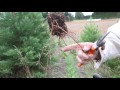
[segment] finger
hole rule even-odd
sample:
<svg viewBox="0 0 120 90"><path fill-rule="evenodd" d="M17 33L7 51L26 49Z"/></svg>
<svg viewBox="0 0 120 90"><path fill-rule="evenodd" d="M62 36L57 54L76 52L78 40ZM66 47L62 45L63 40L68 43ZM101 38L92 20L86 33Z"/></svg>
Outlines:
<svg viewBox="0 0 120 90"><path fill-rule="evenodd" d="M77 66L80 67L85 64L79 63L78 62Z"/></svg>
<svg viewBox="0 0 120 90"><path fill-rule="evenodd" d="M79 57L83 58L84 59L89 59L89 56L82 51L83 50L78 50L77 52Z"/></svg>
<svg viewBox="0 0 120 90"><path fill-rule="evenodd" d="M65 52L68 51L73 50L77 48L83 48L84 46L88 46L89 47L93 45L93 43L88 42L84 43L79 43L78 45L78 43L66 46L61 50Z"/></svg>
<svg viewBox="0 0 120 90"><path fill-rule="evenodd" d="M87 51L91 49L93 45L93 43L86 43L83 47L83 51Z"/></svg>
<svg viewBox="0 0 120 90"><path fill-rule="evenodd" d="M83 60L78 56L76 56L76 60L77 59L79 63L78 62L78 67L79 67L87 63L88 62Z"/></svg>
<svg viewBox="0 0 120 90"><path fill-rule="evenodd" d="M79 63L82 63L82 61L79 56L76 56L76 60L77 59Z"/></svg>
<svg viewBox="0 0 120 90"><path fill-rule="evenodd" d="M83 51L87 51L91 49L91 46L84 46L83 49Z"/></svg>
<svg viewBox="0 0 120 90"><path fill-rule="evenodd" d="M93 59L94 55L92 54L90 54L88 55L90 59Z"/></svg>
<svg viewBox="0 0 120 90"><path fill-rule="evenodd" d="M81 46L78 46L81 44L77 45L79 44L71 44L73 45L64 46L66 47L62 48L62 51L66 52L67 51L73 50Z"/></svg>

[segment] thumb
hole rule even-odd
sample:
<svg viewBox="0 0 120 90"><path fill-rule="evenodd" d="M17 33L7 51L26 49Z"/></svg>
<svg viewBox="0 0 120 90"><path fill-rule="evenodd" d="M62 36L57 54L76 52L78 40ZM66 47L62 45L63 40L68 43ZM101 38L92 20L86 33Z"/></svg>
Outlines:
<svg viewBox="0 0 120 90"><path fill-rule="evenodd" d="M83 50L86 51L90 50L91 46L85 46L84 45Z"/></svg>

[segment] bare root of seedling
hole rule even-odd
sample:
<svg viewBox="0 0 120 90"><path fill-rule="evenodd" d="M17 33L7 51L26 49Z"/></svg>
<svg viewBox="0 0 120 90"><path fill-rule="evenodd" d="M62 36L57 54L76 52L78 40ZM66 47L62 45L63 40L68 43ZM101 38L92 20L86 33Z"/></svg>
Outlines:
<svg viewBox="0 0 120 90"><path fill-rule="evenodd" d="M68 32L67 26L66 26L64 17L64 13L60 12L51 12L48 14L47 21L48 19L49 28L52 36L53 35L54 36L55 35L61 38L63 38ZM59 27L58 29L58 26L62 28L63 29L62 31ZM64 30L64 31L63 32L63 30Z"/></svg>
<svg viewBox="0 0 120 90"><path fill-rule="evenodd" d="M59 42L61 38L64 42L63 37L67 36L66 35L70 37L79 45L74 38L70 35L68 35L68 30L66 24L65 25L64 13L60 12L51 12L49 13L47 18L50 31L51 35L55 36L53 35L55 35L59 37ZM64 41L65 45L68 45L65 43Z"/></svg>

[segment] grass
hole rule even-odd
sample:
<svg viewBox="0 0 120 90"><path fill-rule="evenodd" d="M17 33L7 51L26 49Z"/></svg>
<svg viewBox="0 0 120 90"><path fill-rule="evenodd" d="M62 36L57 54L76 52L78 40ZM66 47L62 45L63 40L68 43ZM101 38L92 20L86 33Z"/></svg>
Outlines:
<svg viewBox="0 0 120 90"><path fill-rule="evenodd" d="M60 52L63 54L61 54L63 58L64 56L65 65L66 63L65 70L65 77L68 78L78 78L77 72L77 68L75 66L75 60L76 60L75 56L75 52L73 51L71 51L67 52L63 53L65 52ZM73 41L73 40L69 38L65 38L65 41L68 46L69 44L76 43L74 42ZM61 45L62 47L66 46L63 40L62 42L61 40Z"/></svg>
<svg viewBox="0 0 120 90"><path fill-rule="evenodd" d="M104 64L100 64L102 65L97 69L97 73L98 73L104 78L112 78L112 73L114 72L112 72L110 67Z"/></svg>
<svg viewBox="0 0 120 90"><path fill-rule="evenodd" d="M50 58L51 62L51 64L55 64L56 61L57 63L59 53L56 53L56 50L58 46L57 44L57 40L56 37L51 36L49 44L51 49L50 50L51 58L50 56L51 60Z"/></svg>
<svg viewBox="0 0 120 90"><path fill-rule="evenodd" d="M74 63L75 57L72 55L74 54L72 54L69 52L65 54L68 55L64 57L66 66L65 69L65 77L68 78L77 78L78 77L77 74L77 70L75 66L75 61Z"/></svg>
<svg viewBox="0 0 120 90"><path fill-rule="evenodd" d="M51 51L55 53L52 55L51 62L52 67L55 67L53 68L52 68L51 75L53 75L53 77L57 77L68 78L77 78L78 77L77 74L77 70L75 66L75 59L76 59L74 54L72 53L74 52L68 52L64 53L60 51L60 48L64 47L65 46L66 46L64 42L65 41L60 40L60 44L58 38L54 37L52 37L52 41L54 44L53 43L54 46L52 47L55 47L53 51L53 48ZM73 43L72 39L66 38L68 39L65 39L66 44L68 45ZM64 62L62 62L57 60L61 60ZM54 43L53 41L54 39ZM66 64L63 64L64 63Z"/></svg>
<svg viewBox="0 0 120 90"><path fill-rule="evenodd" d="M83 66L83 71L87 79L88 78L93 78L93 74L97 72L94 68L93 65L94 67L93 62L89 62L89 63Z"/></svg>
<svg viewBox="0 0 120 90"><path fill-rule="evenodd" d="M113 78L120 78L120 58L117 57L117 58L112 59L107 61L104 63L103 62L103 66L102 64L99 70L98 70L104 77Z"/></svg>

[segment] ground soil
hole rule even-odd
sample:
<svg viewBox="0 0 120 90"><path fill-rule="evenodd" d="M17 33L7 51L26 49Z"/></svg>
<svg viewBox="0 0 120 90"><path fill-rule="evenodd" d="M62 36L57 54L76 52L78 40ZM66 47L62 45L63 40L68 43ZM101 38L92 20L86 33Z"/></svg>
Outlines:
<svg viewBox="0 0 120 90"><path fill-rule="evenodd" d="M66 22L67 26L69 30L69 31L73 32L77 34L80 34L82 31L84 27L88 22L89 24L89 22L85 20L82 20L78 21ZM94 21L95 24L98 25L98 26L102 33L105 33L109 27L118 22L118 19L104 19L100 21Z"/></svg>

